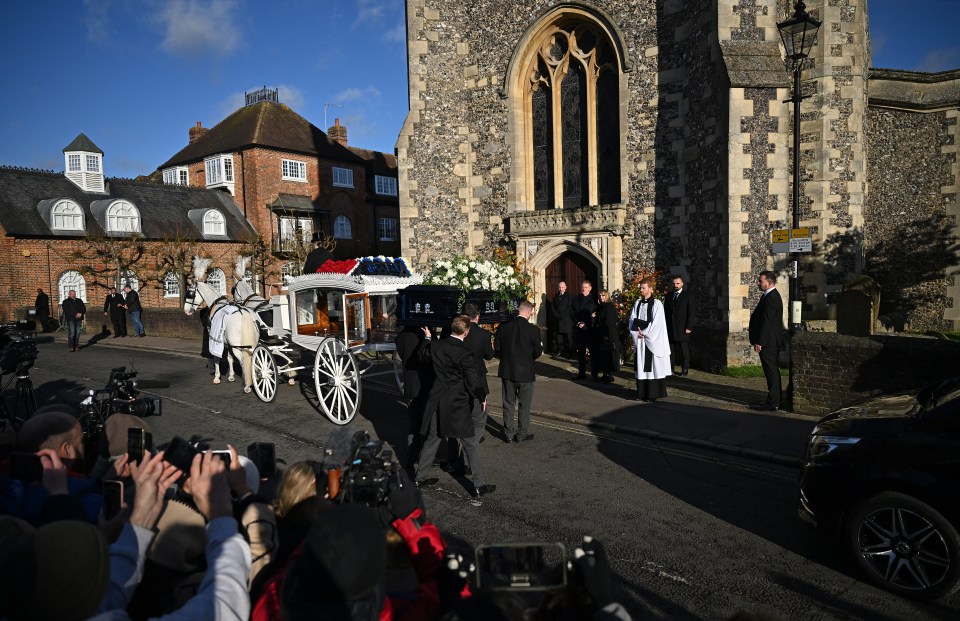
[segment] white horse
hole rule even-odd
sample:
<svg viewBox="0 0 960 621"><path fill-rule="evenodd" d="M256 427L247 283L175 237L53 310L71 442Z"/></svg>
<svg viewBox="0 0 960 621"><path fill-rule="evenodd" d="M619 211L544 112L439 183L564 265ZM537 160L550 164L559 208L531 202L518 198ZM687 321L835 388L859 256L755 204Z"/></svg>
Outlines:
<svg viewBox="0 0 960 621"><path fill-rule="evenodd" d="M259 332L251 311L241 308L224 317L223 344L229 363L228 381L235 381L233 361L239 358L243 370L244 380L244 393L250 393L252 389L253 351L259 340ZM207 306L210 310L210 321L213 326L217 313L229 313L228 307L232 306L225 296L220 295L206 282L196 281L187 292L183 308L184 312L189 316L202 306ZM214 384L221 384L219 364L215 364ZM236 349L241 353L238 357Z"/></svg>

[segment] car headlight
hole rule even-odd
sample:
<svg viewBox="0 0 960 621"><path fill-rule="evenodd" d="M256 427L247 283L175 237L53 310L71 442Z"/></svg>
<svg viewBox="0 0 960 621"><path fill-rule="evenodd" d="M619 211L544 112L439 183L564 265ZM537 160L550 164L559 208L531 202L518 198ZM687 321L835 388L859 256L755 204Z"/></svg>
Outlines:
<svg viewBox="0 0 960 621"><path fill-rule="evenodd" d="M811 458L817 458L851 446L856 444L862 439L857 437L852 437L821 435L813 435L810 441L809 452Z"/></svg>

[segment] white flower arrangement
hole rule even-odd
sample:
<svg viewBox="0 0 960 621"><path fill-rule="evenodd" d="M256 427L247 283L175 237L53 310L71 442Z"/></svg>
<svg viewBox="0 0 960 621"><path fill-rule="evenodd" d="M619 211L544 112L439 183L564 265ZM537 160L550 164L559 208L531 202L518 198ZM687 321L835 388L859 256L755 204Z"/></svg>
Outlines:
<svg viewBox="0 0 960 621"><path fill-rule="evenodd" d="M457 256L452 259L434 261L429 272L425 278L424 284L453 286L465 293L474 290L484 290L493 291L496 299L507 300L525 298L530 289L513 267L498 261Z"/></svg>

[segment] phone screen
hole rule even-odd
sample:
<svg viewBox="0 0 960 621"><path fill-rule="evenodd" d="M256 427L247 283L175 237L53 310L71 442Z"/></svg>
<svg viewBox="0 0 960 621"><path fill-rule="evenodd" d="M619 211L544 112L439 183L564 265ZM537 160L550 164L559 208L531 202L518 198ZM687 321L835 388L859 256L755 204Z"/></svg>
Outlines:
<svg viewBox="0 0 960 621"><path fill-rule="evenodd" d="M275 446L273 443L259 442L251 444L248 448L248 456L256 466L261 477L264 478L272 478L276 476L276 457Z"/></svg>
<svg viewBox="0 0 960 621"><path fill-rule="evenodd" d="M142 428L132 427L128 429L128 454L130 462L138 463L142 460L146 446L145 437L146 433Z"/></svg>
<svg viewBox="0 0 960 621"><path fill-rule="evenodd" d="M123 485L122 481L103 481L103 511L104 515L107 519L111 519L119 513L122 507Z"/></svg>
<svg viewBox="0 0 960 621"><path fill-rule="evenodd" d="M232 457L229 450L215 450L211 451L214 455L221 459L227 468L231 467L232 461Z"/></svg>
<svg viewBox="0 0 960 621"><path fill-rule="evenodd" d="M183 473L189 475L194 456L200 452L193 445L177 435L170 443L164 454L164 460L178 468Z"/></svg>
<svg viewBox="0 0 960 621"><path fill-rule="evenodd" d="M477 576L477 586L495 590L547 590L566 585L566 555L564 545L557 543L518 543L516 544L499 544L478 546L476 550Z"/></svg>

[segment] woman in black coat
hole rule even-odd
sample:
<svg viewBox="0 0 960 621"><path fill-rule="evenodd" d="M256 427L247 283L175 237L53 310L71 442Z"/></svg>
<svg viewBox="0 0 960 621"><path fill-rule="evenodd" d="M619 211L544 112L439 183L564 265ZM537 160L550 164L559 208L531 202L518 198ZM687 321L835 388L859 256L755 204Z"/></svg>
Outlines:
<svg viewBox="0 0 960 621"><path fill-rule="evenodd" d="M616 309L607 290L602 290L599 295L599 302L593 323L593 346L591 347L592 375L594 381L600 381L607 383L614 382L612 374L619 366L620 353L618 321Z"/></svg>

